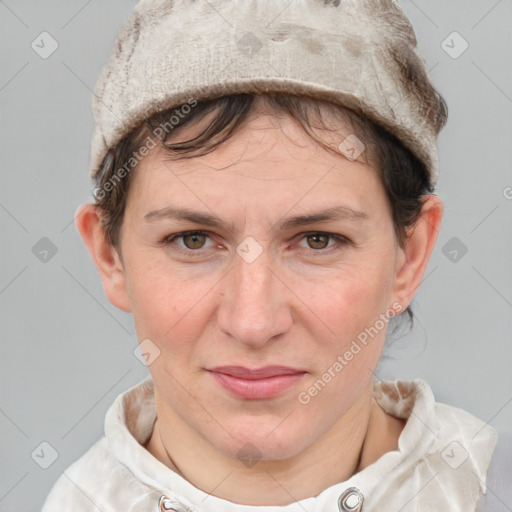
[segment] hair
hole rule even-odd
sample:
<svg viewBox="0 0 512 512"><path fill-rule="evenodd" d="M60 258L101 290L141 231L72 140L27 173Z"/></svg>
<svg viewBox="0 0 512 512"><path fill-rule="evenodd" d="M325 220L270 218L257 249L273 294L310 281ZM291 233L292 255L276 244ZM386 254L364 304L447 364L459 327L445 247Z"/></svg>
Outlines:
<svg viewBox="0 0 512 512"><path fill-rule="evenodd" d="M159 143L166 151L166 158L173 160L196 157L209 153L232 136L247 118L256 95L277 114L285 113L295 120L310 137L327 150L341 156L339 149L334 148L317 135L313 128L311 111L320 122L320 129L332 130L322 115L326 111L343 120L366 147L363 157L379 173L388 199L392 207L392 217L396 239L400 247L404 248L408 237L408 230L414 226L420 217L425 196L433 193L428 171L423 163L391 133L367 117L342 106L312 97L291 95L280 93L261 94L234 94L198 102L192 100L195 106L185 109L186 104L159 112L145 121L125 137L107 153L95 177L95 205L103 211L101 218L106 237L113 247L120 248L120 231L133 172L140 160L139 151L150 142L155 146ZM192 139L173 143L168 140L183 128L195 121L201 121L210 113L214 114L204 130ZM438 101L434 102L434 114L439 130L447 121L447 107L442 97L434 90ZM408 313L410 328L413 326L413 313L409 305L404 313ZM179 121L175 126L171 126L168 120L173 117ZM178 118L174 113L189 112ZM161 135L165 126L165 136Z"/></svg>

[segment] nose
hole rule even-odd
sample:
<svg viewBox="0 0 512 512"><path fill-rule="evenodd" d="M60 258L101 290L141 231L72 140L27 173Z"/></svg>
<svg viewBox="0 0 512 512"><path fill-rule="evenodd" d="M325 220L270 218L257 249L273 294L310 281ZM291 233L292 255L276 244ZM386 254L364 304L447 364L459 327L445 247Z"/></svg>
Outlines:
<svg viewBox="0 0 512 512"><path fill-rule="evenodd" d="M223 284L222 302L219 307L218 318L218 326L221 331L244 345L254 348L259 348L280 335L289 331L292 325L292 316L290 310L290 291L279 277L278 271L269 267L269 260L264 251L255 261L249 262L236 255L233 269L226 277Z"/></svg>

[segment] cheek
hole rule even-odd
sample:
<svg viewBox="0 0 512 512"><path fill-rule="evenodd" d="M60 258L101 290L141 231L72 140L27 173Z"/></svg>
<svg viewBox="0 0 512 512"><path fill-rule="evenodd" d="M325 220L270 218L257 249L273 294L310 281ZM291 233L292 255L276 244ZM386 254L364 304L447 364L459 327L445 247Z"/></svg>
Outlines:
<svg viewBox="0 0 512 512"><path fill-rule="evenodd" d="M390 316L383 320L382 315L390 312L391 285L389 261L381 255L379 259L374 259L366 265L362 259L359 264L344 268L330 280L324 280L322 286L303 286L301 293L308 298L308 306L318 316L311 316L309 331L315 342L316 348L312 357L314 372L303 389L305 401L311 400L310 411L321 411L325 408L332 408L333 417L349 405L369 382L379 361L384 343Z"/></svg>
<svg viewBox="0 0 512 512"><path fill-rule="evenodd" d="M353 268L341 271L335 276L321 283L302 283L300 295L307 298L305 302L318 316L322 321L319 325L323 324L337 340L344 339L348 336L356 335L358 331L374 323L377 318L388 309L388 302L391 291L391 282L384 269L374 268Z"/></svg>
<svg viewBox="0 0 512 512"><path fill-rule="evenodd" d="M167 264L155 263L147 266L141 264L132 266L129 273L128 286L132 304L133 315L139 339L149 338L164 352L172 352L175 356L193 346L193 340L197 339L205 324L208 320L207 315L209 292L215 285L215 281L210 277L205 277L193 279L188 276L183 276L175 269L169 269Z"/></svg>
<svg viewBox="0 0 512 512"><path fill-rule="evenodd" d="M359 274L351 273L325 286L322 291L309 294L311 307L322 321L312 320L310 332L317 348L310 347L313 372L301 389L297 399L299 404L305 406L304 413L310 416L327 416L326 422L333 422L348 410L360 394L369 384L379 361L385 339L387 322L380 320L380 315L387 311L387 295L374 273Z"/></svg>

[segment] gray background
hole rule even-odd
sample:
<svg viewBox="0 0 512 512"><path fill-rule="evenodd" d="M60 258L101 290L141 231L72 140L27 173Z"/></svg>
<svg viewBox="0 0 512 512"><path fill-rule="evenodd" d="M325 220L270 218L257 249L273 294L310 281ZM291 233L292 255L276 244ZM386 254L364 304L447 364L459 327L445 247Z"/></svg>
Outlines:
<svg viewBox="0 0 512 512"><path fill-rule="evenodd" d="M137 342L131 317L113 307L105 298L99 277L72 222L77 206L89 200L92 187L87 174L90 142L93 127L90 106L92 91L101 67L111 51L117 31L135 4L135 0L58 0L48 1L0 0L0 147L0 218L2 237L0 276L0 307L2 322L0 405L0 510L39 511L48 492L61 473L102 435L104 414L116 396L149 374L133 353ZM443 224L433 256L413 304L417 324L411 333L391 345L376 375L380 378L423 378L430 383L438 400L463 407L501 431L509 431L512 424L512 266L512 166L510 156L512 137L512 2L508 0L404 0L401 4L413 23L430 75L449 105L449 123L440 135L440 178L437 192L446 204ZM45 60L30 45L46 30L60 46ZM50 464L52 450L40 443L48 442L59 455L46 470L39 466ZM458 35L447 37L455 31L469 43L468 50L454 58L464 46ZM47 38L41 52L52 48Z"/></svg>

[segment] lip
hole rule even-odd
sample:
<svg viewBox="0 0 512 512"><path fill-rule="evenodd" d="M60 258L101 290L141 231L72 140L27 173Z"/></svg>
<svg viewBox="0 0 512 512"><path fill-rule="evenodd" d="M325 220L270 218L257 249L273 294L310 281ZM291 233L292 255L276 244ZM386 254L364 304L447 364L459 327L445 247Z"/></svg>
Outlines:
<svg viewBox="0 0 512 512"><path fill-rule="evenodd" d="M283 393L297 383L306 373L305 371L282 366L270 366L254 369L250 369L239 366L222 366L207 370L223 388L232 394L241 398L248 399L267 399L275 397Z"/></svg>

